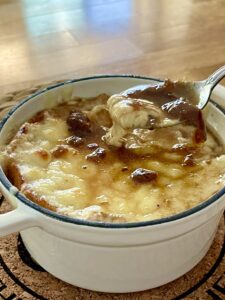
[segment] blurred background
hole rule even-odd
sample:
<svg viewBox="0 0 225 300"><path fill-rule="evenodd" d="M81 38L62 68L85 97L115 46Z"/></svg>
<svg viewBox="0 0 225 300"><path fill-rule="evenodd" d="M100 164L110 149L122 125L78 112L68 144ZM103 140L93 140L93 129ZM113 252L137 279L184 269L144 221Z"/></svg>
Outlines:
<svg viewBox="0 0 225 300"><path fill-rule="evenodd" d="M0 0L0 95L10 91L26 88L38 83L55 80L73 78L98 73L131 73L149 75L153 77L178 79L202 79L217 68L225 63L225 0L100 0Z"/></svg>

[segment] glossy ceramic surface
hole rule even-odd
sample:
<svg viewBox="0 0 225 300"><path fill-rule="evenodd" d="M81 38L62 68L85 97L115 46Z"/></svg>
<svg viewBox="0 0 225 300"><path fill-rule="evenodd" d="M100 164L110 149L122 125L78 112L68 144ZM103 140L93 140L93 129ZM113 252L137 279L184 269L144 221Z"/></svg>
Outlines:
<svg viewBox="0 0 225 300"><path fill-rule="evenodd" d="M154 221L123 224L117 224L90 222L73 219L55 214L33 203L20 194L16 188L11 185L1 170L0 175L0 186L4 195L14 206L16 210L0 216L0 236L6 235L16 231L20 231L24 242L32 257L44 268L57 277L72 284L94 290L108 292L127 292L138 291L155 287L168 282L180 276L189 270L200 261L210 247L225 206L224 188L208 200L192 209L174 216ZM74 95L86 97L98 95L103 92L110 94L116 93L135 85L148 83L155 81L149 78L130 76L113 76L108 75L79 79L52 87L26 99L18 106L12 110L1 123L0 140L1 145L8 142L13 130L38 111L55 105L63 100L68 100ZM214 104L209 104L207 121L209 125L220 137L224 141L225 116L223 110ZM214 91L215 100L225 98L224 88L218 87Z"/></svg>

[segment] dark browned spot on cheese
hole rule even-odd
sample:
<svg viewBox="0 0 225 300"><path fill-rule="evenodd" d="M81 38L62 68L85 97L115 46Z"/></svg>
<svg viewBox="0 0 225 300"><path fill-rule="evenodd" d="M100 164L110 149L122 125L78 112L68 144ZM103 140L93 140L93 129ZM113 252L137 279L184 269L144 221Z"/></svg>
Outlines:
<svg viewBox="0 0 225 300"><path fill-rule="evenodd" d="M69 127L70 130L78 136L83 137L90 133L91 131L91 123L89 119L86 114L80 111L71 111L67 119L67 123Z"/></svg>
<svg viewBox="0 0 225 300"><path fill-rule="evenodd" d="M42 159L47 160L48 159L50 154L48 154L50 153L45 150L41 149L42 150L37 150L36 152Z"/></svg>
<svg viewBox="0 0 225 300"><path fill-rule="evenodd" d="M154 171L141 168L139 168L132 172L131 176L132 180L136 183L147 183L152 182L156 180L158 176L157 172Z"/></svg>
<svg viewBox="0 0 225 300"><path fill-rule="evenodd" d="M7 177L11 183L19 189L20 189L23 183L24 183L24 179L20 172L19 167L15 164L17 163L12 162L7 166L6 173Z"/></svg>
<svg viewBox="0 0 225 300"><path fill-rule="evenodd" d="M96 149L100 146L96 143L90 143L92 144L88 144L87 147L89 149Z"/></svg>
<svg viewBox="0 0 225 300"><path fill-rule="evenodd" d="M103 148L100 147L98 148L90 154L87 155L86 158L88 160L98 163L106 156L106 150Z"/></svg>
<svg viewBox="0 0 225 300"><path fill-rule="evenodd" d="M28 124L26 123L24 124L20 127L19 133L20 132L22 134L27 134L28 132Z"/></svg>
<svg viewBox="0 0 225 300"><path fill-rule="evenodd" d="M184 160L182 165L185 166L190 166L190 167L195 165L195 160L194 162L193 154L189 154L185 156Z"/></svg>
<svg viewBox="0 0 225 300"><path fill-rule="evenodd" d="M45 117L45 115L44 111L41 111L39 112L35 115L28 121L31 123L35 123L43 121Z"/></svg>
<svg viewBox="0 0 225 300"><path fill-rule="evenodd" d="M66 146L60 145L58 146L57 147L57 148L52 151L52 155L57 158L59 158L63 156L68 153L68 148L64 147Z"/></svg>
<svg viewBox="0 0 225 300"><path fill-rule="evenodd" d="M66 143L73 147L78 147L84 144L85 141L84 138L83 138L76 136L71 136L65 139Z"/></svg>
<svg viewBox="0 0 225 300"><path fill-rule="evenodd" d="M121 170L123 172L128 171L128 167L124 166Z"/></svg>

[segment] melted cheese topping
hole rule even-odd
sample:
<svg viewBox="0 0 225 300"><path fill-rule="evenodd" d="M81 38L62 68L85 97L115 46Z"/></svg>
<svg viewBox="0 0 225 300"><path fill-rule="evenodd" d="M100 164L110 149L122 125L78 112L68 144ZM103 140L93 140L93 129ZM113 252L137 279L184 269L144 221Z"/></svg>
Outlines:
<svg viewBox="0 0 225 300"><path fill-rule="evenodd" d="M96 99L86 105L81 101L59 107L45 112L42 120L24 124L9 144L3 150L1 160L9 177L27 197L40 204L59 213L73 217L92 220L112 222L125 222L151 220L172 215L188 209L207 199L225 185L225 157L222 147L212 135L208 134L207 142L192 152L195 162L193 166L183 165L184 161L187 157L187 153L180 150L172 151L169 142L173 136L175 142L182 142L181 129L161 129L160 134L155 131L151 131L152 139L155 143L155 152L151 151L151 155L144 156L128 152L122 153L114 151L101 140L101 136L94 137L81 147L72 147L65 141L71 135L66 122L67 112L72 109L83 106L92 122L98 121L98 125L104 125L104 133L108 132L111 125L103 103L99 110L95 107ZM138 168L145 168L157 172L158 176L156 181L143 184L136 184L131 178L131 173ZM87 159L87 155L94 151L87 147L87 144L94 141L106 149L106 157L97 163ZM100 112L100 117L95 117Z"/></svg>
<svg viewBox="0 0 225 300"><path fill-rule="evenodd" d="M151 128L151 126L163 127L164 126L171 126L178 123L178 121L169 119L166 117L162 110L153 103L147 100L130 98L124 95L120 94L115 94L110 97L108 101L108 108L110 116L112 120L113 124L107 133L103 138L107 144L117 147L125 146L127 148L139 148L143 146L149 145L156 140L151 135L151 131L147 128ZM144 141L144 144L140 141ZM143 138L143 134L145 135Z"/></svg>

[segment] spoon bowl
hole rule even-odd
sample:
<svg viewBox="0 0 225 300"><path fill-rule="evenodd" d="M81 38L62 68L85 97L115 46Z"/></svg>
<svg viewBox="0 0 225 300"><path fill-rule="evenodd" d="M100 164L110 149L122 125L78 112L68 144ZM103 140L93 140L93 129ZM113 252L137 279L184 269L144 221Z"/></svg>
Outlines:
<svg viewBox="0 0 225 300"><path fill-rule="evenodd" d="M201 81L174 81L174 94L180 97L187 98L185 99L191 100L192 103L196 105L199 109L203 109L207 104L210 98L210 96L212 92L215 87L225 76L225 65L223 66L217 70L206 79ZM140 85L132 87L122 92L122 94L129 94L134 92L138 90L143 92L146 88L157 86L155 85L151 85L145 84L147 85Z"/></svg>
<svg viewBox="0 0 225 300"><path fill-rule="evenodd" d="M210 96L214 88L225 76L225 65L224 65L213 73L207 79L200 81L192 81L187 82L183 81L173 81L175 82L170 81L172 84L172 92L178 99L182 99L190 103L195 106L201 111L207 104L210 98ZM157 89L161 84L146 84L134 86L120 93L125 96L135 95L136 91L140 95L146 91L150 88ZM174 126L183 122L178 119L169 120L165 118L166 119L162 119L160 123L156 124L154 128L160 128ZM169 103L172 100L168 100ZM158 101L156 99L155 103Z"/></svg>

